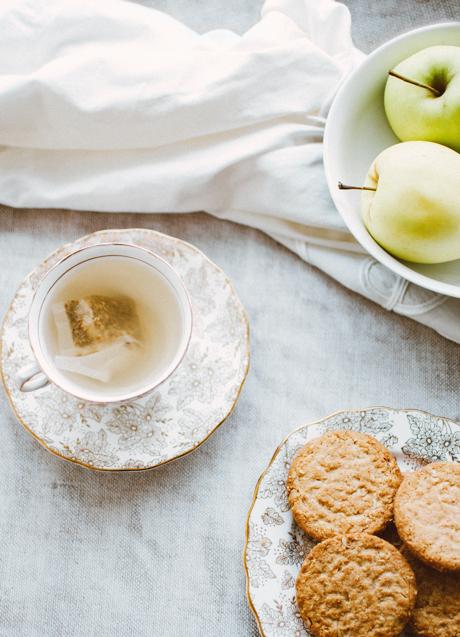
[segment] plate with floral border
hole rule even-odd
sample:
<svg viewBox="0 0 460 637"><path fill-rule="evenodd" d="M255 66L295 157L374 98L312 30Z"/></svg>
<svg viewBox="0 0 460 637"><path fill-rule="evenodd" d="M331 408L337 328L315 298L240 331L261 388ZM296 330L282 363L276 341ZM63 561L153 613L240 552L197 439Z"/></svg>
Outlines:
<svg viewBox="0 0 460 637"><path fill-rule="evenodd" d="M286 479L293 456L307 441L330 430L349 429L365 432L379 439L395 456L402 471L411 471L424 464L441 460L460 462L460 425L446 418L434 416L418 410L400 410L383 407L374 407L365 409L338 412L319 421L305 425L289 435L276 450L268 466L257 482L246 525L246 540L243 559L246 573L246 592L249 605L255 616L262 637L312 637L300 618L295 601L295 580L303 560L315 543L295 523L289 508L286 490Z"/></svg>
<svg viewBox="0 0 460 637"><path fill-rule="evenodd" d="M147 229L102 230L59 248L26 277L20 286L4 318L1 337L1 369L4 386L13 411L20 422L47 450L62 458L91 469L106 471L146 470L159 466L189 453L202 444L231 413L238 399L249 369L249 328L246 313L231 283L223 271L195 247L181 240ZM177 369L160 387L140 398L127 403L99 404L88 403L72 397L52 384L34 392L22 393L15 382L16 370L33 361L27 326L28 312L36 286L45 272L66 255L78 248L108 241L121 241L150 249L165 259L182 277L190 296L194 320L191 340L186 355Z"/></svg>

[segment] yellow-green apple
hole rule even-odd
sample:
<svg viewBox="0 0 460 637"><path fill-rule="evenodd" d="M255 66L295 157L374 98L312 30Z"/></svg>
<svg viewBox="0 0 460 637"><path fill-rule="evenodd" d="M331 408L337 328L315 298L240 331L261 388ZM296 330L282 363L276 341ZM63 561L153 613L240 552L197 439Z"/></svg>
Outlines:
<svg viewBox="0 0 460 637"><path fill-rule="evenodd" d="M357 188L362 190L361 210L364 223L371 236L387 251L398 258L419 263L442 263L460 258L460 154L442 145L430 142L415 141L396 144L381 152L370 166L364 185L360 187L339 185L341 189Z"/></svg>
<svg viewBox="0 0 460 637"><path fill-rule="evenodd" d="M443 144L460 152L460 46L446 46L429 47L418 52L405 60L390 71L385 90L384 103L388 120L396 136L402 141L415 140L431 141Z"/></svg>

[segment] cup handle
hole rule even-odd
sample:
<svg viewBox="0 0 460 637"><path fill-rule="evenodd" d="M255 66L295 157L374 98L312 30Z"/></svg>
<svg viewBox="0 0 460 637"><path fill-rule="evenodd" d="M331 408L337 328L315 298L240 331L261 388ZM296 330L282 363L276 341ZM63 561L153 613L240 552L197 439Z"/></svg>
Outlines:
<svg viewBox="0 0 460 637"><path fill-rule="evenodd" d="M20 391L25 392L31 392L48 385L50 381L38 365L35 362L20 369L16 374L16 378Z"/></svg>

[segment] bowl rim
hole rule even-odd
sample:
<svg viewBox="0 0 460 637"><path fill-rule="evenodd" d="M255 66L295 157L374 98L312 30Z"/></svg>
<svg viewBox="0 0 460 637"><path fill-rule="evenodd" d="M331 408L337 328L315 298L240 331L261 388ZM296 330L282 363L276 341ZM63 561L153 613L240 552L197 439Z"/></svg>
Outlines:
<svg viewBox="0 0 460 637"><path fill-rule="evenodd" d="M427 25L406 31L383 43L365 57L363 61L350 73L346 75L340 84L330 107L325 126L323 142L323 156L324 168L329 191L335 206L350 232L362 248L379 262L395 273L408 281L428 290L451 297L460 298L460 284L447 283L416 271L386 251L368 234L369 243L365 245L355 232L346 215L342 212L336 180L332 175L331 162L330 158L332 154L331 150L332 142L330 133L336 114L340 109L343 95L346 93L348 85L361 73L364 66L372 64L373 60L398 43L405 40L427 32L440 31L455 28L460 29L460 20L454 20Z"/></svg>

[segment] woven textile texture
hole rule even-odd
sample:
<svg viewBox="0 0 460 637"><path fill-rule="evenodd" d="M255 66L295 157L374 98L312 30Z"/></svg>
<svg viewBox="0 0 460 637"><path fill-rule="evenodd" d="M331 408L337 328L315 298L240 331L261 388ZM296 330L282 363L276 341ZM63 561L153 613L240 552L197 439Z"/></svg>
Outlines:
<svg viewBox="0 0 460 637"><path fill-rule="evenodd" d="M458 398L460 348L429 329L387 311L349 291L257 231L201 214L173 215L128 215L3 209L0 214L0 299L2 315L22 278L43 258L62 243L103 228L147 227L178 236L197 245L229 274L251 318L251 371L236 410L216 434L192 455L150 473L114 475L94 474L51 456L17 424L3 395L0 399L2 420L0 478L0 637L196 637L256 637L257 630L245 600L242 558L245 519L256 481L282 437L303 423L340 409L373 405L420 408L455 419L460 417ZM460 17L459 0L349 0L355 43L367 52L388 38L416 26ZM147 0L143 3L168 12L200 32L221 26L242 32L259 18L260 0Z"/></svg>

